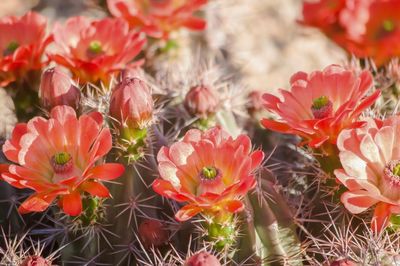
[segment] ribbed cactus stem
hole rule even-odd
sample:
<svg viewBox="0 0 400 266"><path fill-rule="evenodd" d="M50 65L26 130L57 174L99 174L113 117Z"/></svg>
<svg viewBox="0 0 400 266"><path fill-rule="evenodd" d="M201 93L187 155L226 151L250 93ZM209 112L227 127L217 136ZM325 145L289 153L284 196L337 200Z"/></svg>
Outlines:
<svg viewBox="0 0 400 266"><path fill-rule="evenodd" d="M334 177L334 170L342 168L341 163L339 157L339 153L338 148L334 145L330 144L326 144L320 149L316 149L314 150L315 154L315 157L319 163L322 170L326 173L332 177Z"/></svg>
<svg viewBox="0 0 400 266"><path fill-rule="evenodd" d="M240 231L237 242L237 250L235 254L235 261L239 263L245 261L250 264L251 263L256 263L260 259L257 255L256 231L254 225L254 212L252 208L251 204L247 197L244 200L246 206L245 210L239 213L238 216L239 220L238 227Z"/></svg>
<svg viewBox="0 0 400 266"><path fill-rule="evenodd" d="M120 137L118 141L122 151L120 156L124 158L125 163L129 164L137 161L142 158L145 154L144 149L146 145L147 130L146 128L142 129L132 129L127 127L122 130Z"/></svg>
<svg viewBox="0 0 400 266"><path fill-rule="evenodd" d="M206 240L212 243L214 248L221 251L230 249L235 242L237 235L237 231L235 222L232 215L224 215L224 217L214 217L207 219L204 223L204 227L206 230Z"/></svg>
<svg viewBox="0 0 400 266"><path fill-rule="evenodd" d="M265 255L267 256L266 261L270 261L274 265L272 261L276 262L276 265L282 265L282 263L290 261L290 265L302 265L300 256L301 250L300 243L296 234L296 226L294 222L293 216L288 206L284 200L273 188L272 183L267 181L261 184L268 193L268 197L260 196L256 193L250 194L249 199L252 205L254 212L254 225L258 235L264 247ZM263 177L271 173L265 172Z"/></svg>

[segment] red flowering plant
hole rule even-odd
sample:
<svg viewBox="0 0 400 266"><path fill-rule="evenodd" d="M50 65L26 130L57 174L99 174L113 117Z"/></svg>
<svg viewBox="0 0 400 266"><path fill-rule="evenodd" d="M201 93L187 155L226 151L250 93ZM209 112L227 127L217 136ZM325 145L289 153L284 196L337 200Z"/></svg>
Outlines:
<svg viewBox="0 0 400 266"><path fill-rule="evenodd" d="M358 120L361 113L375 102L381 93L378 90L368 96L367 95L373 84L373 79L370 71L364 71L359 74L353 72L336 65L330 65L322 71L315 71L309 74L303 72L299 72L293 75L290 80L291 86L290 91L280 90L282 98L267 93L263 95L264 105L267 110L279 116L279 121L265 118L261 122L264 127L279 132L300 136L303 140L302 144L306 144L312 148L321 152L326 156L337 156L336 142L339 132L346 128L360 127L363 123Z"/></svg>
<svg viewBox="0 0 400 266"><path fill-rule="evenodd" d="M185 221L200 213L222 220L231 214L243 210L244 206L241 200L256 184L254 170L259 167L264 157L263 151L251 151L251 140L245 135L241 135L234 139L226 132L218 127L214 127L204 132L196 129L189 130L185 135L182 141L177 142L168 147L162 147L157 156L160 176L153 184L153 188L157 193L180 202L188 203L177 212L175 216L179 221Z"/></svg>
<svg viewBox="0 0 400 266"><path fill-rule="evenodd" d="M132 61L137 57L146 41L145 36L140 32L129 30L129 26L125 21L118 19L107 18L99 20L94 20L84 17L74 17L67 20L64 25L58 24L54 25L54 39L56 47L55 51L49 52L50 59L63 66L69 69L80 83L89 82L96 83L100 81L108 85L112 74L116 75L123 69L132 64Z"/></svg>
<svg viewBox="0 0 400 266"><path fill-rule="evenodd" d="M391 58L398 57L400 56L400 45L399 41L400 37L400 2L395 0L391 0L389 1L371 1L368 9L369 15L364 26L364 31L357 40L349 44L349 50L357 56L360 57L371 57L377 66L382 66L388 63ZM352 23L349 19L349 24Z"/></svg>
<svg viewBox="0 0 400 266"><path fill-rule="evenodd" d="M316 27L318 28L328 36L334 38L338 35L343 34L344 30L339 21L339 15L346 5L346 0L320 0L311 2L305 1L303 4L303 8L302 12L303 16L302 20L300 22L305 25Z"/></svg>
<svg viewBox="0 0 400 266"><path fill-rule="evenodd" d="M194 16L194 12L198 10L208 2L208 0L126 0L107 0L108 8L113 16L122 18L129 22L131 28L138 28L144 31L148 35L155 38L161 38L168 39L170 33L182 27L183 27L193 30L204 30L206 24L204 20L198 17Z"/></svg>
<svg viewBox="0 0 400 266"><path fill-rule="evenodd" d="M398 41L400 34L400 2L396 0L321 0L317 2L304 2L303 7L303 15L302 24L318 28L334 41L350 53L360 58L372 58L375 64L379 67L389 62L391 58L400 56L400 46Z"/></svg>
<svg viewBox="0 0 400 266"><path fill-rule="evenodd" d="M49 120L39 117L32 118L28 123L20 123L14 128L11 139L7 140L3 146L3 151L8 160L12 162L2 174L2 179L17 188L28 188L35 191L29 198L25 200L19 208L20 213L37 212L45 211L57 197L60 206L66 214L73 216L79 215L82 211L82 194L86 192L93 196L106 197L110 196L108 189L103 185L101 181L111 180L120 176L124 171L123 165L114 163L105 163L96 165L110 150L112 146L112 137L109 129L103 127L103 120L100 113L94 112L81 116L77 119L75 112L71 107L63 105L55 107L51 111Z"/></svg>
<svg viewBox="0 0 400 266"><path fill-rule="evenodd" d="M11 82L17 81L20 82L25 79L28 79L28 74L32 71L40 71L46 62L43 59L43 53L48 44L52 41L52 37L46 34L46 30L47 22L46 18L34 12L29 12L20 17L13 16L5 17L0 19L0 52L0 86L6 86Z"/></svg>

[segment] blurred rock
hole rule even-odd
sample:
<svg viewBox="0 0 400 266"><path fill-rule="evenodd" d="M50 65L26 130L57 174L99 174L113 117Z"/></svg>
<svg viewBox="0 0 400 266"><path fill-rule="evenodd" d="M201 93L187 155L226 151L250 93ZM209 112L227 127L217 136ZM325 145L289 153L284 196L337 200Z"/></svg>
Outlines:
<svg viewBox="0 0 400 266"><path fill-rule="evenodd" d="M274 92L281 87L287 87L291 75L298 71L311 71L323 68L331 63L342 63L346 58L345 53L324 36L316 30L303 27L296 22L301 13L301 0L270 0L266 1L254 0L219 0L211 3L207 11L209 22L207 33L207 40L211 48L226 50L228 59L234 67L240 71L242 80L252 89L257 88Z"/></svg>
<svg viewBox="0 0 400 266"><path fill-rule="evenodd" d="M17 117L16 119L14 104L11 98L3 88L0 88L0 107L1 105L0 112L0 140L2 139L6 139L10 136L15 124L17 123Z"/></svg>

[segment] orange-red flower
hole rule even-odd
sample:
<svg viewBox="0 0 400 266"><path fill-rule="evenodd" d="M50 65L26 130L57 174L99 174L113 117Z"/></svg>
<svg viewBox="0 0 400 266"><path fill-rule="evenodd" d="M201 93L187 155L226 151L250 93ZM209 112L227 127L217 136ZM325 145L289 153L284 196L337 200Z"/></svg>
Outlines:
<svg viewBox="0 0 400 266"><path fill-rule="evenodd" d="M34 12L29 12L21 17L10 16L0 19L0 86L5 86L11 82L24 77L30 70L40 70L45 63L42 58L46 46L52 41L52 37L46 35L46 30L47 22L46 18Z"/></svg>
<svg viewBox="0 0 400 266"><path fill-rule="evenodd" d="M90 82L95 83L101 80L105 83L109 82L111 74L117 74L131 63L134 58L139 54L146 41L145 36L138 32L129 31L129 26L124 20L107 18L100 20L93 20L83 17L74 17L67 20L64 25L56 24L54 28L54 39L56 46L56 51L49 54L50 58L57 63L64 66L69 69L80 82Z"/></svg>
<svg viewBox="0 0 400 266"><path fill-rule="evenodd" d="M375 211L371 226L373 230L380 231L388 224L391 213L400 214L400 151L398 142L400 139L400 116L394 116L382 121L370 119L364 127L342 131L339 136L337 145L340 151L339 156L343 169L335 170L335 175L348 190L342 195L341 200L347 209L352 213L357 214L365 211L375 205Z"/></svg>
<svg viewBox="0 0 400 266"><path fill-rule="evenodd" d="M302 20L300 21L302 24L318 28L322 31L328 36L333 37L338 34L342 34L344 30L339 21L339 15L341 11L345 8L346 4L346 0L321 0L317 2L315 1L311 2L305 1L303 4L303 8L302 12L303 16Z"/></svg>
<svg viewBox="0 0 400 266"><path fill-rule="evenodd" d="M330 38L349 52L361 58L368 57L372 58L377 66L381 66L389 61L392 57L396 57L400 56L400 45L398 41L400 37L400 2L396 0L320 0L317 2L305 2L303 5L303 17L302 24L318 28Z"/></svg>
<svg viewBox="0 0 400 266"><path fill-rule="evenodd" d="M162 147L158 154L159 172L161 177L153 183L153 188L157 193L180 202L187 202L188 204L179 210L175 215L178 220L183 221L187 220L201 212L216 217L243 210L243 204L240 200L256 183L253 172L260 165L264 155L262 151L251 152L251 140L245 135L241 135L234 139L218 126L203 132L194 128L187 132L182 141L177 142L168 147Z"/></svg>
<svg viewBox="0 0 400 266"><path fill-rule="evenodd" d="M389 62L391 58L400 56L400 2L396 0L392 0L384 1L381 0L377 1L372 1L369 7L369 15L364 27L365 29L363 33L358 40L354 40L351 44L349 41L348 47L349 51L360 57L371 57L377 66L381 66ZM349 20L349 24L353 23Z"/></svg>
<svg viewBox="0 0 400 266"><path fill-rule="evenodd" d="M82 208L81 195L85 192L97 197L109 197L109 191L100 181L118 178L125 170L122 165L114 163L94 164L109 152L112 146L112 137L109 129L103 127L103 120L100 113L94 112L77 118L74 109L68 106L58 106L52 109L49 120L39 117L32 118L28 123L20 123L14 128L11 139L3 145L3 151L6 157L15 164L8 165L8 171L2 173L2 179L17 188L29 188L36 192L23 202L19 209L21 213L44 211L58 196L60 205L65 213L73 216L81 214Z"/></svg>
<svg viewBox="0 0 400 266"><path fill-rule="evenodd" d="M128 21L132 28L139 28L145 32L150 36L157 38L168 38L169 33L183 27L193 30L202 30L207 26L204 20L198 17L194 16L194 12L198 10L209 1L207 0L108 0L107 3L110 11L113 16L123 18Z"/></svg>
<svg viewBox="0 0 400 266"><path fill-rule="evenodd" d="M372 105L379 96L381 92L375 91L371 96L365 97L373 84L373 79L371 73L367 71L363 71L358 75L353 72L336 65L330 65L322 71L315 71L310 74L299 72L295 74L291 77L291 91L281 90L282 99L267 93L263 95L264 103L267 110L278 115L280 119L278 122L270 119L263 119L261 122L265 128L284 133L297 135L303 138L306 144L313 148L323 148L324 143L331 144L336 144L337 137L342 129L359 126L363 123L357 121L360 114L367 108Z"/></svg>

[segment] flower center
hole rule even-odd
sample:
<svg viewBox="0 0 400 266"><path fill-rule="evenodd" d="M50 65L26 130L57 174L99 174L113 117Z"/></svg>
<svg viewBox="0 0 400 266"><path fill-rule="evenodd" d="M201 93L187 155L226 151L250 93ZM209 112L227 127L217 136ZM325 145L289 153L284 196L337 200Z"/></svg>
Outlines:
<svg viewBox="0 0 400 266"><path fill-rule="evenodd" d="M219 170L216 168L212 166L205 166L207 167L203 167L200 173L200 178L203 180L207 180L211 181L216 179L220 174Z"/></svg>
<svg viewBox="0 0 400 266"><path fill-rule="evenodd" d="M387 32L391 32L395 29L395 25L393 21L388 19L386 20L384 20L382 25L384 30Z"/></svg>
<svg viewBox="0 0 400 266"><path fill-rule="evenodd" d="M328 8L332 9L336 9L337 8L339 4L338 1L334 0L330 0L332 1L328 1L327 4Z"/></svg>
<svg viewBox="0 0 400 266"><path fill-rule="evenodd" d="M315 119L322 119L327 117L331 115L333 110L333 105L332 103L327 96L320 96L322 97L315 98L311 107L312 112Z"/></svg>
<svg viewBox="0 0 400 266"><path fill-rule="evenodd" d="M384 177L393 185L400 185L400 160L392 160L394 161L390 161L386 166L384 170Z"/></svg>
<svg viewBox="0 0 400 266"><path fill-rule="evenodd" d="M19 47L19 43L15 41L11 41L3 52L3 56L7 56L13 54L15 50Z"/></svg>
<svg viewBox="0 0 400 266"><path fill-rule="evenodd" d="M90 57L92 58L97 56L103 53L102 45L100 41L94 40L95 41L91 41L88 47L87 52L88 57Z"/></svg>
<svg viewBox="0 0 400 266"><path fill-rule="evenodd" d="M51 159L51 164L55 173L59 174L63 174L67 173L71 171L73 167L72 161L72 157L69 153L65 152L59 152L61 153L56 153Z"/></svg>

